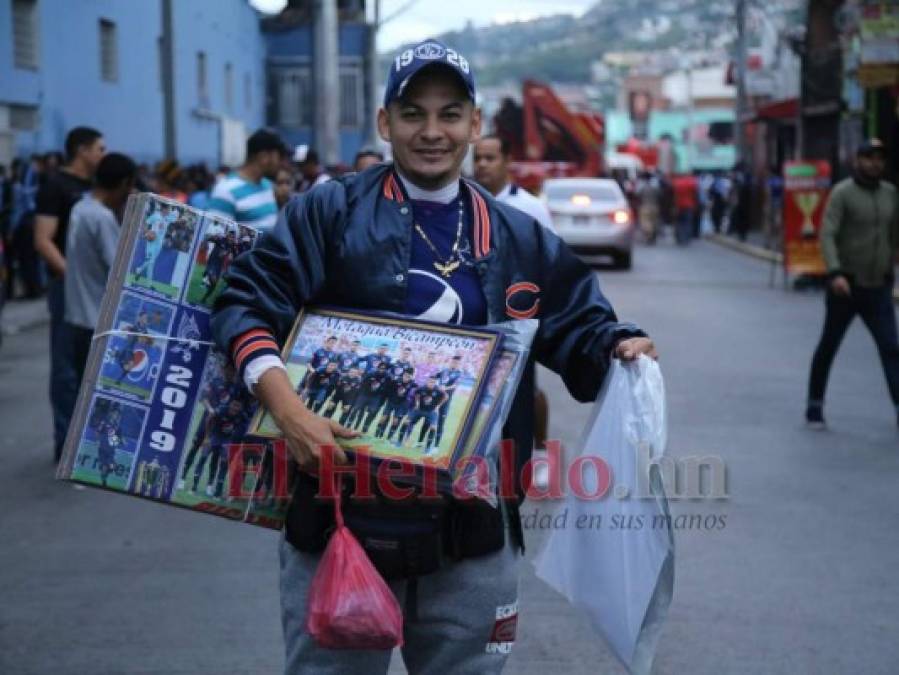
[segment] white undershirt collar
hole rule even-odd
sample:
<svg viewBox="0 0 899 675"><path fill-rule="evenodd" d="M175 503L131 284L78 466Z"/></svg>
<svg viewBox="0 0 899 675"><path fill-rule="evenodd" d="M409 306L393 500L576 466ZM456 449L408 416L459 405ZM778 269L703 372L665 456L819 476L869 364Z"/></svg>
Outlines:
<svg viewBox="0 0 899 675"><path fill-rule="evenodd" d="M500 201L502 201L510 195L512 187L512 182L508 182L495 196L495 198Z"/></svg>
<svg viewBox="0 0 899 675"><path fill-rule="evenodd" d="M428 201L443 204L447 204L453 201L459 195L459 180L453 181L444 187L437 190L425 190L415 185L408 179L397 169L395 171L401 180L408 196L412 200Z"/></svg>

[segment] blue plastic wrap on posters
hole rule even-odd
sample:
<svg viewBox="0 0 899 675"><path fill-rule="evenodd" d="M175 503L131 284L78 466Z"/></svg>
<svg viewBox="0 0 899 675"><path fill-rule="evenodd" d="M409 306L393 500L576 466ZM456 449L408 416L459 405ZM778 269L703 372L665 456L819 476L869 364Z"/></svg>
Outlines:
<svg viewBox="0 0 899 675"><path fill-rule="evenodd" d="M622 663L633 673L650 673L660 632L671 601L674 579L674 544L666 496L654 461L663 456L667 437L664 383L658 364L643 355L634 363L613 362L582 439L578 460L595 468L581 471L582 483L559 504L561 514L564 510L566 527L554 528L535 561L537 575L587 613L594 627L602 634ZM643 523L641 527L614 527L615 522Z"/></svg>
<svg viewBox="0 0 899 675"><path fill-rule="evenodd" d="M475 460L459 464L455 475L454 492L458 497L474 497L490 503L494 507L498 506L498 495L499 457L503 429L529 358L531 346L540 322L534 318L493 324L488 327L500 331L504 336L502 350L493 364L473 427L473 431L464 455Z"/></svg>

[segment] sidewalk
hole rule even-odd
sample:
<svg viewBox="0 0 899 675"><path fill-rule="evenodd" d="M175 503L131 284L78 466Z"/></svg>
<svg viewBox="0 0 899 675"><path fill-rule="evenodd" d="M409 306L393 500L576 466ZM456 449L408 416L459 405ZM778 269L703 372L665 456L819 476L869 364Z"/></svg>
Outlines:
<svg viewBox="0 0 899 675"><path fill-rule="evenodd" d="M758 259L779 264L783 263L783 256L781 252L768 249L763 246L763 237L761 232L750 232L746 241L740 241L737 237L721 234L713 234L707 235L707 239L719 245ZM899 303L899 288L894 288L893 293L894 302Z"/></svg>
<svg viewBox="0 0 899 675"><path fill-rule="evenodd" d="M50 318L45 297L31 300L21 300L7 301L4 306L0 318L0 332L5 335L13 335L42 325L48 322Z"/></svg>

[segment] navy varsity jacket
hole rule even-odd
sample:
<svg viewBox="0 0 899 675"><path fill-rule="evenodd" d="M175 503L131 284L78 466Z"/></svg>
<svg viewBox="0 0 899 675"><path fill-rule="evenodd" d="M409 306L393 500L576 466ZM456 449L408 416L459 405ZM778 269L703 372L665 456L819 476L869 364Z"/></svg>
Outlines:
<svg viewBox="0 0 899 675"><path fill-rule="evenodd" d="M363 310L403 312L413 232L411 208L391 165L378 165L363 172L327 182L291 200L281 212L276 226L255 248L234 259L226 275L227 287L216 303L212 321L213 336L220 347L229 353L241 374L249 361L263 354L278 354L302 306L320 304ZM489 323L537 317L540 323L531 354L539 362L561 375L570 393L579 401L594 401L608 368L614 347L622 339L646 335L634 325L619 322L608 300L603 296L595 274L555 235L525 213L499 202L477 184L463 180L462 195L470 201L473 224L472 248L486 301ZM507 423L505 437L515 441L519 467L529 459L533 442L533 361L524 376Z"/></svg>

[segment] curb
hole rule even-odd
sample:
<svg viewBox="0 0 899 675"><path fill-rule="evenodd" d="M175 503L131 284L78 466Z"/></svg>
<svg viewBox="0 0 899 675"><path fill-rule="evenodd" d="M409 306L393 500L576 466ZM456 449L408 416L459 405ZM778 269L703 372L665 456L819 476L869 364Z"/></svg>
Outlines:
<svg viewBox="0 0 899 675"><path fill-rule="evenodd" d="M768 262L782 263L784 257L781 253L767 249L762 247L737 240L722 234L709 234L706 239L726 248L732 249L758 259Z"/></svg>
<svg viewBox="0 0 899 675"><path fill-rule="evenodd" d="M739 241L725 235L717 234L710 234L705 236L707 240L729 249L737 251L749 256L769 262L775 262L779 264L783 262L783 254L758 246ZM893 293L894 302L899 303L899 288L894 288Z"/></svg>
<svg viewBox="0 0 899 675"><path fill-rule="evenodd" d="M0 317L0 333L5 336L12 336L47 324L51 321L44 300L39 300L40 309L34 309L27 307L17 308L14 303L6 305Z"/></svg>

